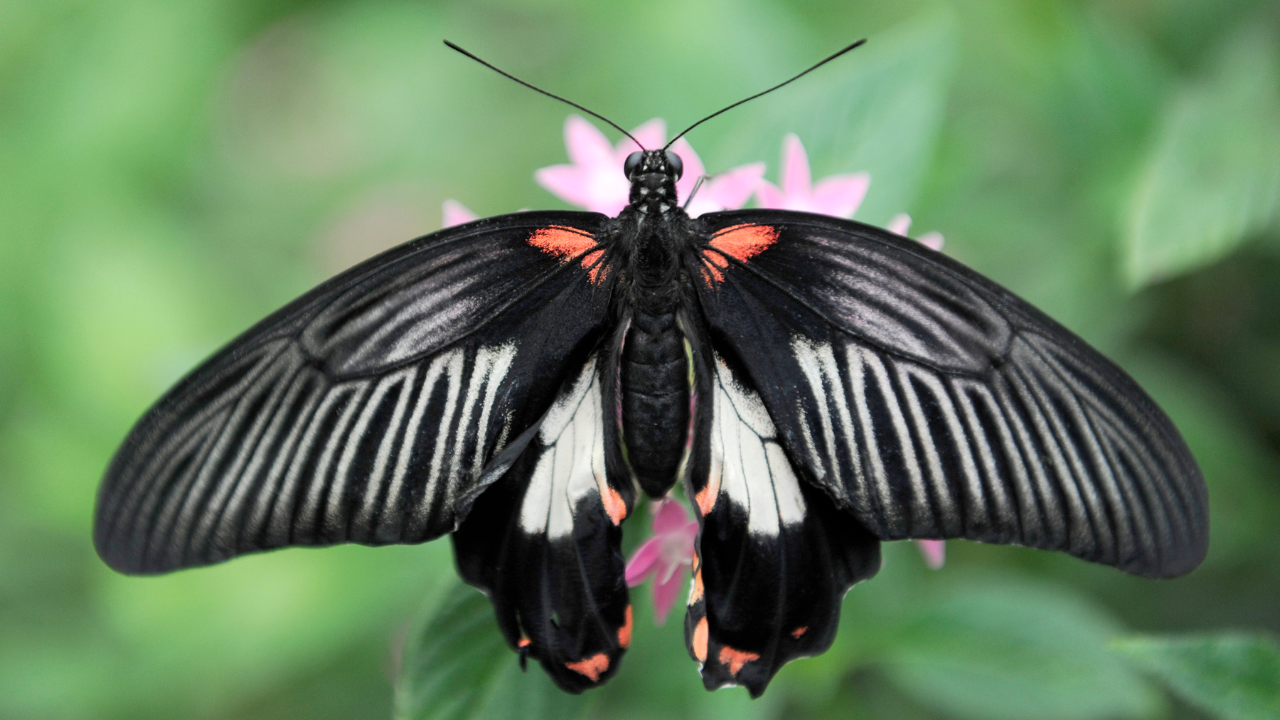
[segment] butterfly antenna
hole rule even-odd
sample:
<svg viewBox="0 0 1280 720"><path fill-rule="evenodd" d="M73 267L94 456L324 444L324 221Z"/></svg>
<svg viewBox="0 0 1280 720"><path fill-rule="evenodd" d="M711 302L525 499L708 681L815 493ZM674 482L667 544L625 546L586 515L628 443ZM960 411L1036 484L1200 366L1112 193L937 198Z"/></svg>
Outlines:
<svg viewBox="0 0 1280 720"><path fill-rule="evenodd" d="M854 42L792 77L772 87L730 105L697 121L674 137L664 146L664 150L670 148L672 144L698 126L707 121L743 104L781 88L856 48L865 43L867 39L861 39Z"/></svg>
<svg viewBox="0 0 1280 720"><path fill-rule="evenodd" d="M606 123L636 143L642 150L646 150L635 137L611 120L576 103L526 82L482 59L448 40L444 40L444 44L450 48L513 81L537 92L566 104L594 117Z"/></svg>

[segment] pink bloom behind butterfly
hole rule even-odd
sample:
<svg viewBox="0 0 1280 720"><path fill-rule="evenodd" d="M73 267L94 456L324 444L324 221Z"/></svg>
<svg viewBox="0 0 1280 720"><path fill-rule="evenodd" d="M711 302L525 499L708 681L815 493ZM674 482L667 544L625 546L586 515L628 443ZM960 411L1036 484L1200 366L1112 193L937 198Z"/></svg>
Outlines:
<svg viewBox="0 0 1280 720"><path fill-rule="evenodd" d="M570 204L615 217L628 204L630 184L621 171L626 157L640 148L626 137L613 146L601 131L582 117L571 115L566 121L564 133L567 152L572 163L541 168L535 174L536 182ZM753 163L735 168L706 180L686 210L693 216L719 210L740 208L749 199L765 169L764 163ZM702 161L686 140L681 138L670 148L682 159L684 171L676 186L679 201L684 202L705 171ZM655 118L636 128L631 134L646 148L662 148L666 139L665 121Z"/></svg>
<svg viewBox="0 0 1280 720"><path fill-rule="evenodd" d="M633 554L626 567L626 581L629 587L634 587L653 577L653 597L656 624L662 625L668 616L692 566L694 555L694 541L698 532L698 522L690 520L688 513L679 502L668 498L657 503L652 522L653 537L647 541Z"/></svg>
<svg viewBox="0 0 1280 720"><path fill-rule="evenodd" d="M459 202L451 199L444 200L442 209L443 219L443 227L447 228L466 223L478 219L477 215Z"/></svg>
<svg viewBox="0 0 1280 720"><path fill-rule="evenodd" d="M863 172L830 176L813 185L807 154L799 138L793 134L785 136L782 162L781 187L764 180L760 181L757 188L757 197L760 207L810 212L849 218L856 212L867 192L870 182L870 174Z"/></svg>
<svg viewBox="0 0 1280 720"><path fill-rule="evenodd" d="M904 212L892 218L885 228L891 232L906 237L912 221L911 217ZM944 244L944 238L942 234L936 231L931 231L918 237L917 241L935 251L941 251Z"/></svg>

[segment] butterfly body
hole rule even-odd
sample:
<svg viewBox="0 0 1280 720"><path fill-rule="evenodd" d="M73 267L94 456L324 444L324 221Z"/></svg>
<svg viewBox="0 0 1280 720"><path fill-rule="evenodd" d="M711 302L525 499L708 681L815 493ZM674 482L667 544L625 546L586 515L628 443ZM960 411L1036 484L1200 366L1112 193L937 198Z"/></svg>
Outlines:
<svg viewBox="0 0 1280 720"><path fill-rule="evenodd" d="M676 313L672 311L656 314L637 311L630 316L619 360L618 377L621 436L626 450L625 459L643 490L650 496L661 497L676 483L690 433L690 372L684 337L678 326Z"/></svg>
<svg viewBox="0 0 1280 720"><path fill-rule="evenodd" d="M678 318L689 316L695 296L689 287L688 267L696 251L698 233L694 221L677 205L675 184L678 156L658 150L634 153L631 163L630 202L597 238L604 251L598 276L608 285L612 303L610 314L622 328L618 353L607 358L603 372L610 377L616 374L618 421L624 460L643 490L652 497L662 497L678 480L678 471L686 462L691 430L691 369L685 334L691 329Z"/></svg>

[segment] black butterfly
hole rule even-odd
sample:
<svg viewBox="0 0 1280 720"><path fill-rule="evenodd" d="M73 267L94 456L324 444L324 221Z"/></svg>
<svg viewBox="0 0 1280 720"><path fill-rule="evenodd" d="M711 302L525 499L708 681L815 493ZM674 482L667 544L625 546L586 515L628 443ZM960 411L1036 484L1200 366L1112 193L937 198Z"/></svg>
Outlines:
<svg viewBox="0 0 1280 720"><path fill-rule="evenodd" d="M620 547L621 525L643 493L661 498L679 481L696 506L701 527L686 625L686 642L708 688L740 683L758 696L783 663L830 647L846 589L878 571L881 540L960 538L1057 550L1143 576L1168 577L1190 572L1207 552L1207 497L1199 469L1171 422L1124 372L1032 306L957 262L881 229L832 217L776 210L725 211L690 218L675 202L681 158L664 149L635 152L625 162L631 202L616 218L585 212L527 212L486 219L434 233L382 254L323 284L256 325L186 377L140 420L114 457L98 495L94 542L105 562L123 573L148 574L216 563L241 554L289 546L420 543L452 532L458 567L466 581L488 592L509 645L538 659L561 687L575 693L608 680L630 642L632 619Z"/></svg>

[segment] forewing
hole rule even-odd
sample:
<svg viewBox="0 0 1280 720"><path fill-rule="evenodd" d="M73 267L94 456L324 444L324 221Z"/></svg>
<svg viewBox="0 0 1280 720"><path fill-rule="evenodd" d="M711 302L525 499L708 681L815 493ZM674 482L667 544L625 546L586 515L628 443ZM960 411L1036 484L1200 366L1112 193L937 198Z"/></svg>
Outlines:
<svg viewBox="0 0 1280 720"><path fill-rule="evenodd" d="M569 376L559 396L509 471L477 500L471 512L453 537L460 573L470 583L483 589L493 602L500 627L513 650L536 658L563 689L576 693L604 682L616 671L621 656L630 643L632 616L624 574L620 524L634 504L635 490L629 476L611 477L606 464L603 379L617 374L602 372L594 354L581 369Z"/></svg>
<svg viewBox="0 0 1280 720"><path fill-rule="evenodd" d="M454 530L479 490L503 469L493 463L500 450L538 420L553 398L566 367L580 364L601 330L605 296L583 263L604 216L584 213L523 213L481 221L435 233L382 254L316 288L238 337L173 388L134 427L108 469L98 496L94 541L105 562L124 573L153 573L217 562L245 553L292 545L414 543Z"/></svg>
<svg viewBox="0 0 1280 720"><path fill-rule="evenodd" d="M824 216L776 211L741 211L702 216L709 243L699 261L701 303L719 350L741 362L777 424L781 442L806 477L882 539L961 538L1058 550L1144 576L1177 576L1197 566L1208 547L1207 497L1200 470L1171 422L1131 378L1086 343L1017 297L946 257L883 230Z"/></svg>

